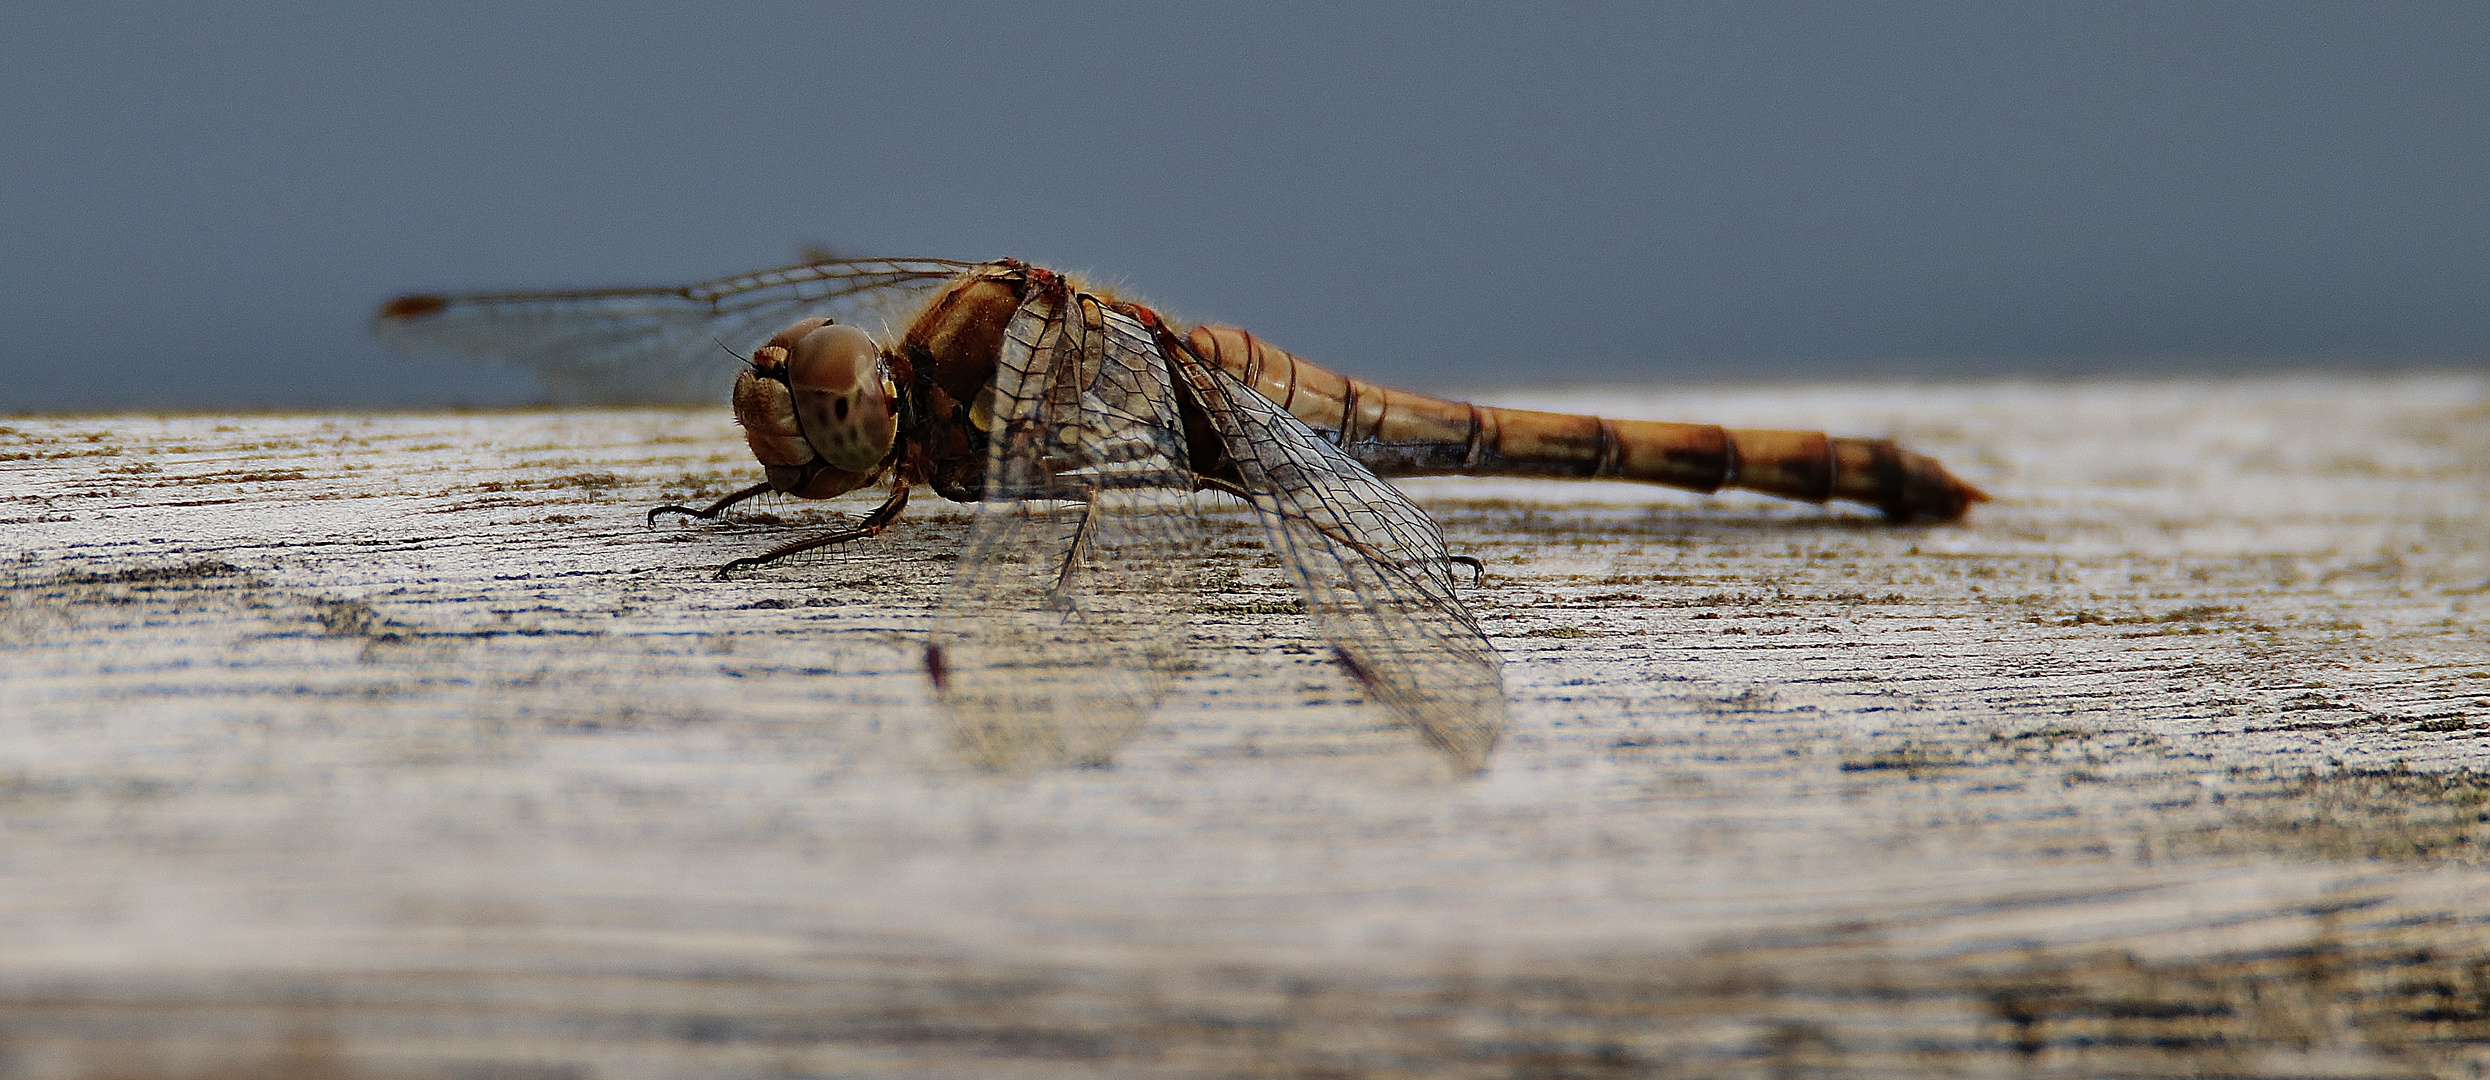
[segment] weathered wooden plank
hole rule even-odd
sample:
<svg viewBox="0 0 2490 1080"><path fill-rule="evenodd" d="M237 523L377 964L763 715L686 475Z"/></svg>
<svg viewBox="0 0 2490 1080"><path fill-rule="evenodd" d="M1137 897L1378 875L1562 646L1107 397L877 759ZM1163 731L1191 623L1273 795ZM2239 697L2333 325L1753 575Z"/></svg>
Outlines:
<svg viewBox="0 0 2490 1080"><path fill-rule="evenodd" d="M785 526L644 527L646 505L741 485L751 470L720 412L13 418L0 429L0 989L0 1075L1306 1075L2466 1075L2490 1065L2490 629L2490 379L2415 378L1780 388L1510 400L1516 405L1902 436L2000 497L1964 527L1895 529L1839 512L1609 485L1424 481L1409 486L1492 572L1472 597L1508 658L1515 726L1487 776L1460 779L1354 699L1233 509L1214 509L1213 591L1194 616L1201 666L1115 767L997 778L957 764L935 735L917 647L965 518L925 505L883 541L722 583L707 569L783 538ZM814 507L774 505L791 524L829 520Z"/></svg>

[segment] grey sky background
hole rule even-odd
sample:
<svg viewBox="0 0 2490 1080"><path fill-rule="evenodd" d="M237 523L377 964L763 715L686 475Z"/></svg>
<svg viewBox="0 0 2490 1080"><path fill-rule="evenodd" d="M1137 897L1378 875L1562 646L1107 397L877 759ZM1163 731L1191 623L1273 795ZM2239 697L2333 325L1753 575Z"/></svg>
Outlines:
<svg viewBox="0 0 2490 1080"><path fill-rule="evenodd" d="M1446 387L1911 374L1955 375L2490 365L2490 8L2479 4L1653 5L1402 6L617 4L12 4L0 45L0 409L523 403L535 384L515 370L387 357L363 330L378 301L414 289L666 283L790 262L807 242L857 254L1016 257L1114 280L1182 317L1237 323L1334 367L1403 384Z"/></svg>

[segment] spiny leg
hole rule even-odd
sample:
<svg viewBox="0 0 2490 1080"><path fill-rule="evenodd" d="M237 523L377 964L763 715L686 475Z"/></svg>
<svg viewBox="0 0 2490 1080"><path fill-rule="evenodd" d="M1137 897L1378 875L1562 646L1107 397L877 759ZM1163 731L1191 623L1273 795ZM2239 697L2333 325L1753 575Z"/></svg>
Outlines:
<svg viewBox="0 0 2490 1080"><path fill-rule="evenodd" d="M716 576L720 581L726 579L732 571L766 564L797 553L879 535L897 519L906 504L910 487L904 483L897 487L889 498L872 512L856 527L793 542L754 556L733 560L718 569Z"/></svg>
<svg viewBox="0 0 2490 1080"><path fill-rule="evenodd" d="M1071 579L1084 552L1091 524L1096 513L1095 501L1082 503L1082 516L1071 544L1066 547L1062 561L1058 565L1054 584L1047 593L1050 605L1059 607L1068 603L1071 587Z"/></svg>
<svg viewBox="0 0 2490 1080"><path fill-rule="evenodd" d="M704 509L697 510L684 506L670 504L652 508L647 515L648 523L653 527L659 514L669 512L680 513L696 519L708 520L716 518L727 507L769 492L773 489L768 482L764 481L721 498Z"/></svg>

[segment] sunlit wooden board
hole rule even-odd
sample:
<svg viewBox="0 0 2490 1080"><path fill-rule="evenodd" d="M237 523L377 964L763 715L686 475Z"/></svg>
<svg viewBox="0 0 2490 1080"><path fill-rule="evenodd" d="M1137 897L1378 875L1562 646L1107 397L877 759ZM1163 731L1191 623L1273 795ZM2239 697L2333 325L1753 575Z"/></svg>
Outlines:
<svg viewBox="0 0 2490 1080"><path fill-rule="evenodd" d="M710 568L871 504L765 505L781 524L647 527L648 505L740 487L755 473L724 410L12 418L0 428L0 1076L1124 1076L2479 1075L2490 1046L2490 378L2436 377L1772 387L1503 396L1508 404L1902 437L1998 497L1961 526L1895 529L1853 512L1615 485L1441 480L1406 485L1490 572L1470 598L1506 656L1513 725L1485 775L1455 778L1327 661L1233 503L1212 505L1211 591L1192 618L1198 667L1111 768L991 776L947 752L922 671L922 635L966 518L927 500L884 539L721 583Z"/></svg>

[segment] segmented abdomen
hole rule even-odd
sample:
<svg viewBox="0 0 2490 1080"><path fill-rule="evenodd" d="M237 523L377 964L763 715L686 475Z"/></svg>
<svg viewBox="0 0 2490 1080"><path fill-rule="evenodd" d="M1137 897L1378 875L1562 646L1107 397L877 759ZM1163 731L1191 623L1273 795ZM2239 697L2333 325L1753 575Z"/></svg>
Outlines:
<svg viewBox="0 0 2490 1080"><path fill-rule="evenodd" d="M1233 327L1200 327L1187 340L1195 351L1337 442L1352 456L1381 476L1498 475L1632 480L1703 492L1734 488L1817 502L1839 499L1876 507L1896 522L1957 519L1987 495L1952 476L1933 458L1903 449L1891 440L1827 436L1822 432L1728 429L1715 425L1626 420L1475 405L1380 386L1321 368Z"/></svg>

